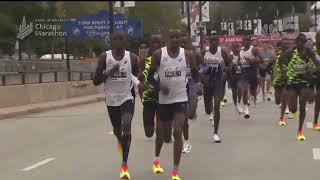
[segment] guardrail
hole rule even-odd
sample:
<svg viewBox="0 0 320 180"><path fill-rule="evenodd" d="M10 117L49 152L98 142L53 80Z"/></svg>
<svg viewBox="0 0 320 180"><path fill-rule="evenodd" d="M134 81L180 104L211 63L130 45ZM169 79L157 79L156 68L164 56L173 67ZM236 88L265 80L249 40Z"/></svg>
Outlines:
<svg viewBox="0 0 320 180"><path fill-rule="evenodd" d="M33 72L0 72L0 86L20 85L27 84L49 83L61 82L74 81L81 81L92 80L94 72L73 71L47 71L35 72L31 71Z"/></svg>

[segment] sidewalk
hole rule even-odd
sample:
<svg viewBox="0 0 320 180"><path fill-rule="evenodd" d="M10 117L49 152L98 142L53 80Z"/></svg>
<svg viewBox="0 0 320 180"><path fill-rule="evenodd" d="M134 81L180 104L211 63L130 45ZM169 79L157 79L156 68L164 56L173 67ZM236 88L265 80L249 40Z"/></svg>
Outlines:
<svg viewBox="0 0 320 180"><path fill-rule="evenodd" d="M92 103L104 101L106 99L105 98L104 94L97 94L95 95L85 96L73 98L62 100L57 101L53 101L42 103L32 104L20 106L16 106L7 108L0 108L0 120L3 119L11 118L16 116L21 115L32 113L36 113L50 110L62 108L79 105Z"/></svg>

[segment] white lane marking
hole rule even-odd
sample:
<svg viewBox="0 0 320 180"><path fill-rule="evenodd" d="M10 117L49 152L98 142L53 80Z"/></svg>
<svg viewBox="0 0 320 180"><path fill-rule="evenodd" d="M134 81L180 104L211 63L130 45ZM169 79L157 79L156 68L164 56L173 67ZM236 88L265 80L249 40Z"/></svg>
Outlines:
<svg viewBox="0 0 320 180"><path fill-rule="evenodd" d="M23 169L21 170L25 171L28 171L41 166L50 162L56 159L54 158L50 158L46 159L30 166Z"/></svg>
<svg viewBox="0 0 320 180"><path fill-rule="evenodd" d="M320 160L320 148L313 148L313 159L316 160Z"/></svg>
<svg viewBox="0 0 320 180"><path fill-rule="evenodd" d="M307 128L312 129L313 127L313 123L311 122L307 122L306 124Z"/></svg>

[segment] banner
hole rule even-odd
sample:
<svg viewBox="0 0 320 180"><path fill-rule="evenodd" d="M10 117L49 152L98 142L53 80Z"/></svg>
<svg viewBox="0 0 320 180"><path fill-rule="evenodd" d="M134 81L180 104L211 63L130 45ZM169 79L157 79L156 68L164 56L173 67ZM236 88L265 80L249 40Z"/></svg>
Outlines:
<svg viewBox="0 0 320 180"><path fill-rule="evenodd" d="M294 39L297 37L298 33L283 33L281 34L277 34L259 35L252 35L250 36L252 41L269 42L278 42L282 40L283 38ZM243 39L246 36L242 35L222 35L224 36L219 36L219 43L223 44L236 43L241 43ZM209 37L207 36L205 37L203 43L204 41L205 46L209 46ZM306 34L308 34L307 32Z"/></svg>
<svg viewBox="0 0 320 180"><path fill-rule="evenodd" d="M105 42L108 42L110 31L109 12L104 10L98 12L98 14L91 14L85 15L80 19L70 19L64 23L65 32L67 32L67 39L103 39L107 38ZM142 23L142 18L125 18L123 14L114 14L113 18L114 22L114 31L119 30L125 32L127 36L131 38L136 39L142 38L143 34Z"/></svg>

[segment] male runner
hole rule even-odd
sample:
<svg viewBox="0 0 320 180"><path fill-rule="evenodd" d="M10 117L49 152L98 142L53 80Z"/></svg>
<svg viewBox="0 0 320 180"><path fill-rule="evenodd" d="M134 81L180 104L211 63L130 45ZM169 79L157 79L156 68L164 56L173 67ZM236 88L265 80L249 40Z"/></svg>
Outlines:
<svg viewBox="0 0 320 180"><path fill-rule="evenodd" d="M243 110L240 104L241 102L242 94L240 90L238 87L239 80L241 76L241 69L238 65L240 53L240 48L239 44L233 44L231 48L231 50L232 64L229 78L232 94L234 104L237 110L238 113L239 111L239 114L243 113Z"/></svg>
<svg viewBox="0 0 320 180"><path fill-rule="evenodd" d="M152 61L151 56L153 52L161 48L162 42L161 35L152 35L150 41L150 47L148 55L148 57L140 62L140 68L142 72L139 78L139 80L149 87L149 88L145 90L142 94L143 114L143 121L145 133L146 137L150 138L153 136L155 127L155 117L157 116L158 92L153 88L152 88L147 80L148 74L151 67L151 63Z"/></svg>
<svg viewBox="0 0 320 180"><path fill-rule="evenodd" d="M150 72L148 78L153 85L159 90L159 119L157 122L156 134L155 157L153 164L153 173L159 173L163 172L158 160L163 142L170 143L172 124L174 130L173 134L174 138L174 167L172 171L172 180L180 180L178 172L182 150L183 141L182 138L182 133L184 124L187 117L187 103L188 99L187 90L187 68L190 67L193 78L199 79L195 77L198 75L196 67L194 63L195 62L194 57L191 52L180 47L180 42L181 32L178 30L169 30L168 35L168 42L166 46L154 52L152 56L152 63ZM160 83L156 83L153 75L157 70L160 78Z"/></svg>
<svg viewBox="0 0 320 180"><path fill-rule="evenodd" d="M191 150L191 146L192 148L189 138L189 126L188 119L190 119L194 120L197 118L197 114L196 110L197 110L198 97L198 93L201 87L201 83L196 83L196 80L193 79L191 75L190 70L189 69L187 75L188 81L187 85L188 99L188 116L186 119L183 130L184 142L182 153L189 153ZM182 36L181 39L181 47L195 54L192 44L190 40L187 36ZM198 67L198 62L197 65Z"/></svg>
<svg viewBox="0 0 320 180"><path fill-rule="evenodd" d="M219 46L219 36L215 35L212 35L209 40L210 45L209 47L209 51L201 53L197 55L198 60L203 66L202 70L203 94L206 114L210 116L213 111L214 115L214 131L212 135L214 143L220 143L221 141L218 135L218 131L220 119L220 103L223 99L225 87L224 89L223 84L224 79L223 74L224 72L228 71L229 64L229 54L227 50ZM214 99L214 105L212 102Z"/></svg>
<svg viewBox="0 0 320 180"><path fill-rule="evenodd" d="M244 109L244 118L250 118L248 105L249 107L249 90L251 95L252 95L254 99L254 104L256 100L257 85L258 85L257 69L259 62L259 53L257 48L252 46L251 44L251 40L250 36L246 36L243 40L243 46L241 49L240 54L239 65L238 67L241 72L241 76L239 80L238 87L241 90L243 99Z"/></svg>
<svg viewBox="0 0 320 180"><path fill-rule="evenodd" d="M269 46L268 48L267 42L263 44L263 49L259 51L262 62L259 67L260 75L260 86L262 90L262 100L265 101L266 99L266 92L267 94L267 100L270 101L269 95L271 86L270 78L271 72L272 63L273 63L276 57L276 54L272 50ZM266 85L267 82L267 87L265 87ZM267 93L266 91L267 89Z"/></svg>
<svg viewBox="0 0 320 180"><path fill-rule="evenodd" d="M98 64L94 78L92 83L96 86L104 83L106 99L106 103L110 119L113 127L113 131L118 141L118 149L122 157L122 164L120 174L120 179L130 179L127 163L131 141L131 124L134 111L134 98L132 92L134 82L136 82L134 75L138 76L138 59L137 55L125 50L125 34L122 32L115 32L111 37L111 50L105 52L99 57ZM142 84L138 83L139 88L143 88Z"/></svg>
<svg viewBox="0 0 320 180"><path fill-rule="evenodd" d="M287 81L288 103L289 109L294 115L297 111L297 102L299 96L299 126L297 136L297 140L300 141L305 140L305 137L302 132L302 129L306 114L306 105L307 101L311 103L314 99L314 88L311 83L312 83L312 75L308 72L308 67L312 66L312 62L319 68L319 63L316 59L314 52L309 48L305 47L306 40L306 36L300 32L296 39L296 48L287 50L280 58L282 57L285 59L290 59L287 70Z"/></svg>
<svg viewBox="0 0 320 180"><path fill-rule="evenodd" d="M273 66L273 71L272 77L273 81L273 85L275 92L274 97L275 95L275 103L280 106L280 118L278 122L279 126L285 126L286 124L284 118L284 114L286 110L287 106L287 95L286 78L286 74L287 68L289 61L289 59L279 58L282 54L290 48L289 40L287 39L282 39L280 45L280 51Z"/></svg>
<svg viewBox="0 0 320 180"><path fill-rule="evenodd" d="M316 87L315 103L314 112L314 121L313 126L314 130L320 131L320 128L318 124L318 121L320 109L320 70L319 70L314 73L314 83ZM316 40L316 44L314 50L316 57L320 64L320 31L318 31L315 38Z"/></svg>

